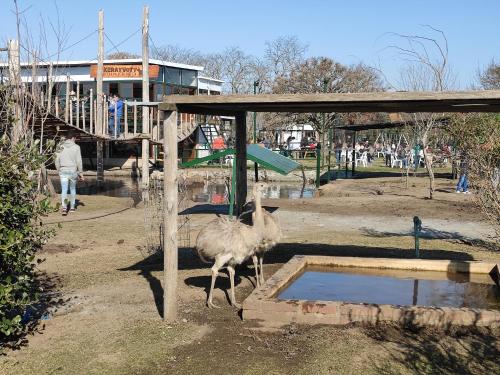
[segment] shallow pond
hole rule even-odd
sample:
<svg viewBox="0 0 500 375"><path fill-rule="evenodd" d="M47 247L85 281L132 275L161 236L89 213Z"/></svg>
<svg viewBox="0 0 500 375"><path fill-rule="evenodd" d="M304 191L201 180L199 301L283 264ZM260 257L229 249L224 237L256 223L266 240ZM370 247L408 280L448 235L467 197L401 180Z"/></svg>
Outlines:
<svg viewBox="0 0 500 375"><path fill-rule="evenodd" d="M470 282L467 274L394 270L380 270L339 267L326 267L320 268L312 267L307 269L278 294L278 299L290 299L315 300L400 305L414 305L460 307L481 308L500 310L500 293L497 286L485 279L485 283Z"/></svg>

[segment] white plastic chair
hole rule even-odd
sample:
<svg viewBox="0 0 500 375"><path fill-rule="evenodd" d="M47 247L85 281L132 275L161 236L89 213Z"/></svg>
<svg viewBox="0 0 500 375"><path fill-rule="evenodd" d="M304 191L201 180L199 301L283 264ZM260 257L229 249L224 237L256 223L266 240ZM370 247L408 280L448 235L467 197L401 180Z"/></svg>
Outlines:
<svg viewBox="0 0 500 375"><path fill-rule="evenodd" d="M359 158L356 158L355 162L355 166L359 165L358 164L358 162L362 162L361 163L363 167L367 167L368 162L367 157L367 151L364 151Z"/></svg>
<svg viewBox="0 0 500 375"><path fill-rule="evenodd" d="M402 168L403 164L401 159L397 159L399 158L393 154L391 154L391 168L393 168L398 165L399 165L400 168Z"/></svg>

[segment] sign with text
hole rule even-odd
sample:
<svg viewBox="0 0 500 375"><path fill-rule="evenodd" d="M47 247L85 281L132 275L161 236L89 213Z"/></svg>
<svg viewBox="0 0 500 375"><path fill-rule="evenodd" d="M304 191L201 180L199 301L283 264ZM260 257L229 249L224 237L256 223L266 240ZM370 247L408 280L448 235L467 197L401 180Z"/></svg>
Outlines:
<svg viewBox="0 0 500 375"><path fill-rule="evenodd" d="M105 64L104 67L103 78L142 78L142 64ZM159 74L159 66L150 64L149 67L149 78L157 78ZM93 79L97 77L97 64L93 64L90 68L90 75Z"/></svg>

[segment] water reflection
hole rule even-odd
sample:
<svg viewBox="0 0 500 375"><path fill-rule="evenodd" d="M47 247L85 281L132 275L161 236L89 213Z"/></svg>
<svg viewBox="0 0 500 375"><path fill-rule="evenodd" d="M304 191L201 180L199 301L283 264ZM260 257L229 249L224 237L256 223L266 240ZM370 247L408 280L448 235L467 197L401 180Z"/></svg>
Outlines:
<svg viewBox="0 0 500 375"><path fill-rule="evenodd" d="M400 305L417 305L480 308L500 310L500 294L496 285L486 283L470 282L467 275L461 274L454 274L451 280L445 272L423 272L415 271L393 272L389 270L365 272L361 269L340 270L336 267L336 271L312 270L307 270L278 295L278 299L294 299L317 300Z"/></svg>
<svg viewBox="0 0 500 375"><path fill-rule="evenodd" d="M130 197L139 193L139 184L140 180L136 178L130 178L108 177L105 178L104 182L98 182L95 177L88 177L86 176L84 181L79 181L77 184L77 194L82 195L98 195L114 197ZM52 182L57 193L61 194L61 187L59 177L52 177Z"/></svg>
<svg viewBox="0 0 500 375"><path fill-rule="evenodd" d="M134 178L106 177L104 181L99 183L95 177L86 177L84 182L78 182L77 191L78 195L99 195L115 197L130 197L140 193L140 179ZM228 184L222 181L211 181L207 182L189 182L186 187L188 198L195 202L203 203L220 204L228 203L230 188ZM307 185L303 188L301 184L294 185L290 184L285 185L279 184L269 184L267 189L263 194L263 198L278 199L288 199L313 198L316 190L314 186ZM58 177L52 177L52 181L57 193L60 194L61 190L60 182Z"/></svg>
<svg viewBox="0 0 500 375"><path fill-rule="evenodd" d="M229 199L229 193L230 189L229 185L223 182L209 182L207 183L192 183L187 186L188 193L194 202L208 203L217 204L228 203ZM290 199L313 198L316 190L313 186L305 186L303 189L302 185L291 185L269 184L266 191L263 194L263 198L274 199ZM249 185L249 190L252 188Z"/></svg>

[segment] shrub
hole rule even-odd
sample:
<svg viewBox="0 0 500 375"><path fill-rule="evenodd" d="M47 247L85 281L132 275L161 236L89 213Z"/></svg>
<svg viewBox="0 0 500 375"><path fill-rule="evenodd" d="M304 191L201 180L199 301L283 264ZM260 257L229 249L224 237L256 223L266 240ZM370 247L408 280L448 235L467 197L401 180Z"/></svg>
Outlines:
<svg viewBox="0 0 500 375"><path fill-rule="evenodd" d="M6 132L0 137L0 341L9 340L23 333L25 329L23 317L28 307L36 302L39 297L39 288L36 281L35 272L35 254L43 245L52 234L53 230L42 226L40 218L52 210L48 196L39 194L38 173L48 157L40 153L38 142L31 140L27 137L14 144Z"/></svg>

